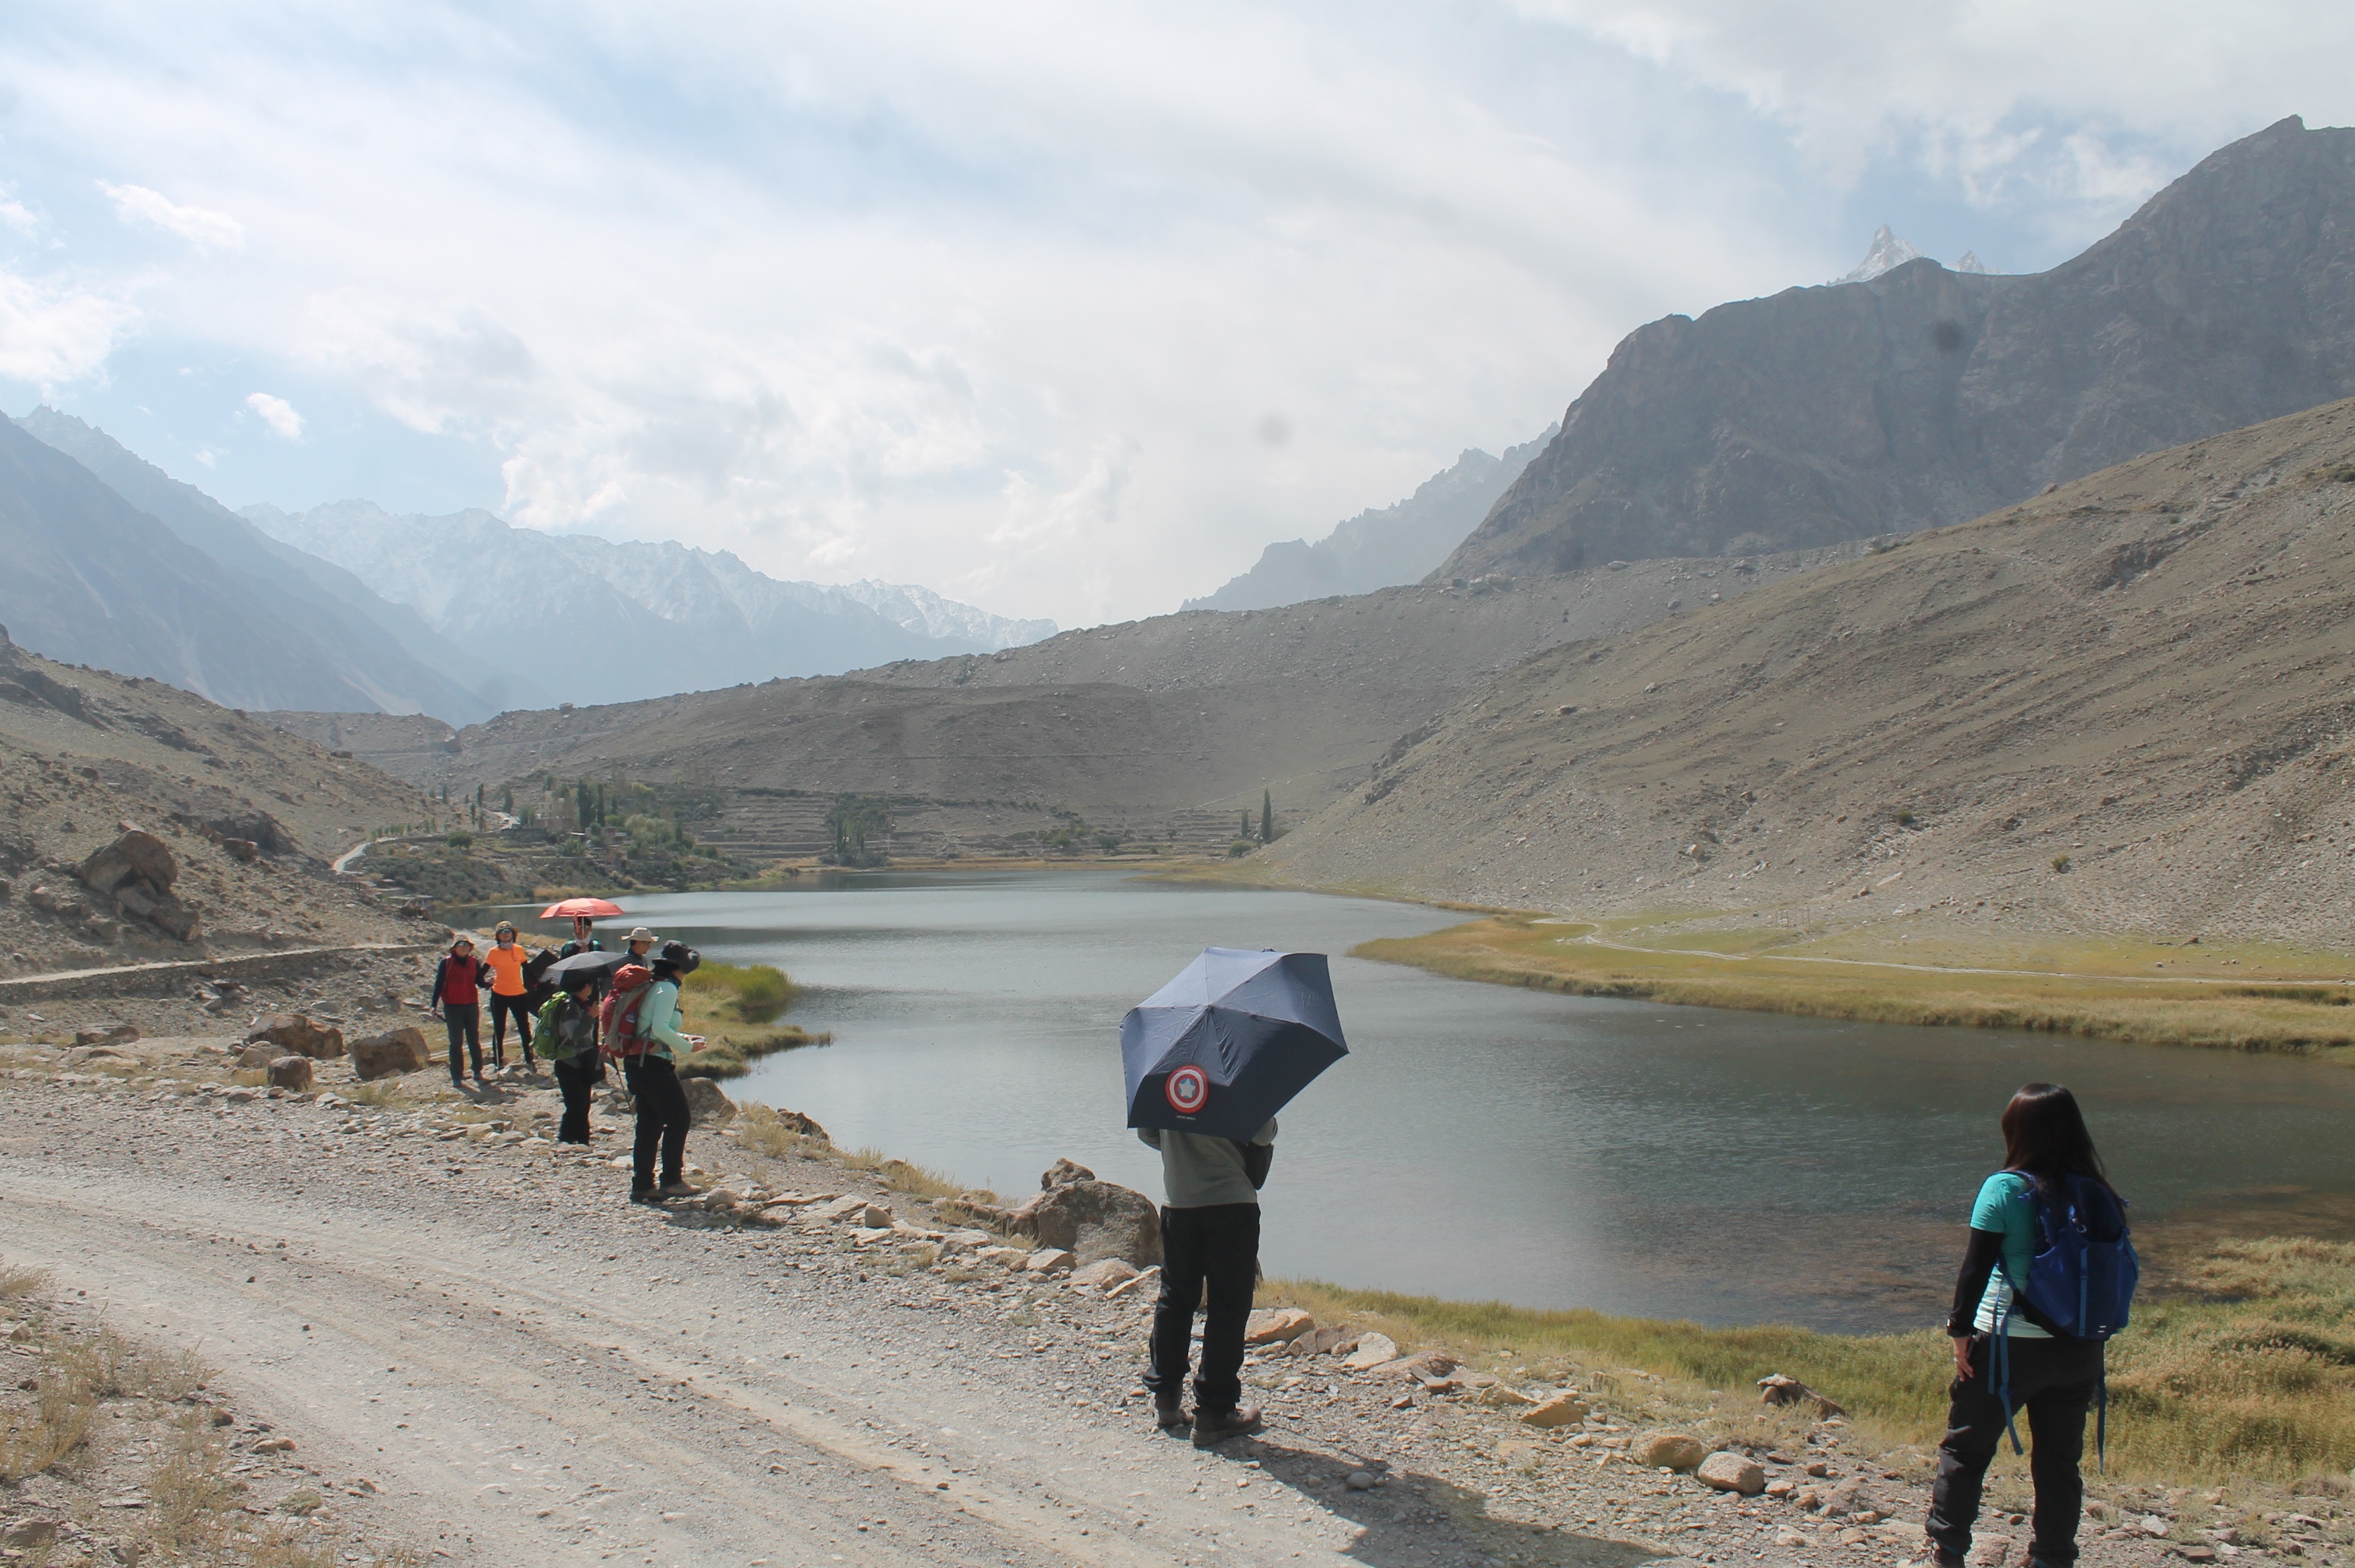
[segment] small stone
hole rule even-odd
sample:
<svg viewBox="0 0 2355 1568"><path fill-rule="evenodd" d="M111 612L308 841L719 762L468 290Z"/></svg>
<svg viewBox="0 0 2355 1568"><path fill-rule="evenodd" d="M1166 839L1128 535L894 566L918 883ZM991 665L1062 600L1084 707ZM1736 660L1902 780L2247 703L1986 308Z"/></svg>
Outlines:
<svg viewBox="0 0 2355 1568"><path fill-rule="evenodd" d="M856 1196L847 1196L834 1199L808 1210L808 1217L814 1220L827 1222L836 1222L854 1219L862 1219L868 1205L868 1199Z"/></svg>
<svg viewBox="0 0 2355 1568"><path fill-rule="evenodd" d="M1057 1248L1041 1248L1030 1253L1024 1266L1028 1272L1048 1274L1071 1271L1073 1262L1073 1254L1067 1250Z"/></svg>
<svg viewBox="0 0 2355 1568"><path fill-rule="evenodd" d="M987 1232L975 1229L960 1229L945 1232L939 1243L940 1255L944 1258L980 1252L995 1244L993 1239Z"/></svg>
<svg viewBox="0 0 2355 1568"><path fill-rule="evenodd" d="M1072 1272L1072 1284L1101 1292L1135 1278L1139 1271L1120 1258L1104 1258Z"/></svg>
<svg viewBox="0 0 2355 1568"><path fill-rule="evenodd" d="M2219 1554L2213 1547L2187 1545L2179 1548L2179 1554L2187 1561L2194 1563L2213 1563Z"/></svg>
<svg viewBox="0 0 2355 1568"><path fill-rule="evenodd" d="M1809 1538L1798 1531L1786 1528L1777 1531L1774 1540L1776 1545L1788 1549L1806 1548L1813 1544Z"/></svg>
<svg viewBox="0 0 2355 1568"><path fill-rule="evenodd" d="M1353 1371L1368 1370L1399 1359L1398 1348L1392 1339L1377 1332L1370 1332L1359 1337L1355 1349L1340 1363L1345 1369Z"/></svg>
<svg viewBox="0 0 2355 1568"><path fill-rule="evenodd" d="M325 1027L310 1017L297 1013L265 1014L245 1038L248 1042L265 1041L278 1045L285 1051L316 1059L337 1059L346 1055L346 1044L340 1029Z"/></svg>
<svg viewBox="0 0 2355 1568"><path fill-rule="evenodd" d="M1284 1354L1299 1357L1330 1353L1350 1340L1348 1328L1340 1326L1326 1326L1314 1328L1291 1340Z"/></svg>
<svg viewBox="0 0 2355 1568"><path fill-rule="evenodd" d="M1702 1483L1716 1489L1753 1497L1765 1488L1764 1467L1744 1456L1728 1451L1721 1451L1705 1456L1695 1473Z"/></svg>
<svg viewBox="0 0 2355 1568"><path fill-rule="evenodd" d="M881 1204L870 1202L864 1205L858 1215L860 1224L870 1229L889 1229L893 1225L895 1216L892 1210Z"/></svg>
<svg viewBox="0 0 2355 1568"><path fill-rule="evenodd" d="M1348 1490L1360 1491L1372 1489L1376 1484L1376 1477L1370 1471L1359 1470L1348 1473L1345 1484Z"/></svg>
<svg viewBox="0 0 2355 1568"><path fill-rule="evenodd" d="M364 1082L418 1072L429 1064L431 1053L425 1036L416 1026L403 1025L389 1030L360 1038L351 1043L351 1060L356 1075Z"/></svg>
<svg viewBox="0 0 2355 1568"><path fill-rule="evenodd" d="M1538 1404L1538 1401L1505 1384L1496 1383L1482 1388L1473 1396L1471 1403L1487 1408L1527 1410Z"/></svg>
<svg viewBox="0 0 2355 1568"><path fill-rule="evenodd" d="M288 1054L278 1057L268 1064L270 1086L300 1092L311 1090L314 1081L314 1068L310 1057L295 1054Z"/></svg>
<svg viewBox="0 0 2355 1568"><path fill-rule="evenodd" d="M1278 1343L1288 1343L1316 1327L1313 1317L1306 1312L1292 1308L1265 1308L1253 1310L1247 1320L1244 1341L1247 1346L1261 1346Z"/></svg>
<svg viewBox="0 0 2355 1568"><path fill-rule="evenodd" d="M1798 1489L1796 1482L1786 1477L1776 1479L1767 1484L1764 1488L1765 1495L1778 1499L1786 1499Z"/></svg>
<svg viewBox="0 0 2355 1568"><path fill-rule="evenodd" d="M1157 1264L1142 1271L1131 1278L1110 1287L1104 1292L1108 1299L1116 1299L1131 1296L1156 1296L1162 1270Z"/></svg>
<svg viewBox="0 0 2355 1568"><path fill-rule="evenodd" d="M283 1048L272 1042L260 1041L243 1048L236 1059L238 1067L249 1069L266 1067L284 1052Z"/></svg>
<svg viewBox="0 0 2355 1568"><path fill-rule="evenodd" d="M1670 1431L1645 1434L1635 1440L1630 1452L1636 1462L1646 1467L1689 1470L1700 1465L1708 1451L1697 1438L1689 1434Z"/></svg>
<svg viewBox="0 0 2355 1568"><path fill-rule="evenodd" d="M18 1521L0 1530L0 1543L12 1548L37 1549L52 1545L57 1539L60 1529L59 1521L37 1519Z"/></svg>
<svg viewBox="0 0 2355 1568"><path fill-rule="evenodd" d="M1550 1395L1521 1413L1519 1418L1523 1424L1542 1428L1557 1427L1583 1422L1589 1413L1589 1405L1573 1392L1565 1390Z"/></svg>

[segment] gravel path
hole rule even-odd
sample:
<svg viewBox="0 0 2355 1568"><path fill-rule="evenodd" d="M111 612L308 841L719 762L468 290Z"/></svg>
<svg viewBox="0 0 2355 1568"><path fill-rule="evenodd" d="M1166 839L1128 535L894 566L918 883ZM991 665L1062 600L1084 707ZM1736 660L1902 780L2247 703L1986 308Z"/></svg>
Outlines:
<svg viewBox="0 0 2355 1568"><path fill-rule="evenodd" d="M224 1371L217 1385L290 1437L325 1482L374 1488L381 1513L432 1560L486 1564L1083 1563L1576 1563L1618 1568L1670 1555L1742 1563L1893 1563L1921 1556L1919 1479L1844 1454L1829 1426L1768 1471L1805 1490L1846 1487L1847 1520L1821 1520L1801 1497L1741 1499L1625 1463L1622 1447L1636 1412L1546 1435L1472 1403L1303 1360L1258 1359L1250 1375L1270 1392L1268 1433L1206 1454L1153 1431L1136 1379L1147 1307L993 1264L932 1266L929 1244L813 1218L772 1230L626 1205L607 1136L593 1157L521 1138L546 1092L496 1096L514 1130L467 1136L441 1127L462 1104L391 1113L174 1078L118 1080L17 1068L0 1087L0 1254L51 1271L127 1332L194 1348ZM922 1222L904 1195L833 1160L760 1157L698 1129L689 1157L734 1181L757 1177L776 1190L868 1195ZM2089 1564L2156 1562L2160 1543L2123 1537L2094 1542ZM145 1041L153 1060L194 1043Z"/></svg>

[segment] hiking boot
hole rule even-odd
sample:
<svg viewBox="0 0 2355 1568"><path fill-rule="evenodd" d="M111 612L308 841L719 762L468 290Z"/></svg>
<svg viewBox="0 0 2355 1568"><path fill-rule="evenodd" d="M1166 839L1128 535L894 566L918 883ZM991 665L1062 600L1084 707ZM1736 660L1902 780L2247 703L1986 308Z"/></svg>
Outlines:
<svg viewBox="0 0 2355 1568"><path fill-rule="evenodd" d="M1156 1425L1160 1430L1167 1431L1189 1424L1181 1403L1163 1403L1156 1401L1155 1411Z"/></svg>
<svg viewBox="0 0 2355 1568"><path fill-rule="evenodd" d="M699 1196L701 1190L682 1179L674 1179L664 1184L656 1190L663 1199L690 1198Z"/></svg>
<svg viewBox="0 0 2355 1568"><path fill-rule="evenodd" d="M1258 1431L1261 1426L1261 1411L1256 1407L1241 1407L1215 1414L1198 1411L1192 1425L1192 1442L1197 1448L1207 1448L1231 1438Z"/></svg>
<svg viewBox="0 0 2355 1568"><path fill-rule="evenodd" d="M629 1195L629 1202L658 1206L666 1200L658 1190L652 1189L633 1189Z"/></svg>

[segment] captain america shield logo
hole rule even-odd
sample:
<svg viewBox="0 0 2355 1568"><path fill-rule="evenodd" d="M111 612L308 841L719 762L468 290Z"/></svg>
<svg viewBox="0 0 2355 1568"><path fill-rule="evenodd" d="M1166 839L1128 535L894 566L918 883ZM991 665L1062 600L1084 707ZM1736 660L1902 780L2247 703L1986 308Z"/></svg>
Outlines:
<svg viewBox="0 0 2355 1568"><path fill-rule="evenodd" d="M1199 1066L1188 1064L1171 1072L1166 1082L1165 1093L1171 1107L1181 1115L1190 1115L1199 1113L1207 1100L1209 1084L1205 1072Z"/></svg>

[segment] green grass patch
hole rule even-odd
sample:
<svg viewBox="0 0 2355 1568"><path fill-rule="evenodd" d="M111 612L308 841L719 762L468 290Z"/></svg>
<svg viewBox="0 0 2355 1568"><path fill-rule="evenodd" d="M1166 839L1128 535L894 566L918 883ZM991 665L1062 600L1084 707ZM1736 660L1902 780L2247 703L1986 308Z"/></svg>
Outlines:
<svg viewBox="0 0 2355 1568"><path fill-rule="evenodd" d="M2355 1462L2355 1244L2292 1237L2219 1243L2162 1293L2138 1303L2134 1325L2109 1344L2109 1464L2113 1477L2193 1485L2239 1478L2286 1484L2344 1477ZM1943 1424L1952 1358L1940 1332L1853 1338L1785 1327L1719 1328L1575 1310L1552 1312L1278 1279L1262 1286L1261 1302L1302 1307L1321 1319L1383 1329L1404 1347L1443 1345L1476 1365L1551 1363L1593 1387L1626 1393L1628 1371L1665 1380L1662 1416L1682 1420L1719 1410L1719 1427L1753 1418L1755 1381L1774 1372L1796 1378L1844 1405L1863 1436L1885 1448L1934 1445ZM1637 1389L1628 1412L1640 1419L1650 1391Z"/></svg>
<svg viewBox="0 0 2355 1568"><path fill-rule="evenodd" d="M2296 976L2267 981L2264 970L2355 968L2343 955L2286 955L2253 947L2233 950L2094 941L1997 944L1920 926L1921 939L1902 944L1883 933L1814 937L1784 930L1717 929L1688 913L1667 920L1582 923L1518 914L1493 915L1423 936L1372 941L1353 949L1356 956L1411 965L1455 977L1587 995L1890 1023L2021 1029L2154 1044L2319 1053L2355 1063L2355 986Z"/></svg>
<svg viewBox="0 0 2355 1568"><path fill-rule="evenodd" d="M770 1024L790 1008L799 990L783 971L770 965L733 965L707 958L682 984L682 1004L701 1004L701 1010L715 1012L745 1023Z"/></svg>

